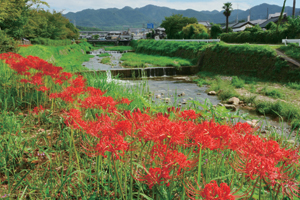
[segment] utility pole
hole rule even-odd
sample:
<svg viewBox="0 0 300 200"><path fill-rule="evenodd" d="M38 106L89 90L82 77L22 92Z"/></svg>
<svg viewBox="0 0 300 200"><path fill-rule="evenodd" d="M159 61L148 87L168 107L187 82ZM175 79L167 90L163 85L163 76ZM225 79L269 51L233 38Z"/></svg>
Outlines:
<svg viewBox="0 0 300 200"><path fill-rule="evenodd" d="M237 12L236 23L240 22L238 20L238 11L239 5L237 3Z"/></svg>
<svg viewBox="0 0 300 200"><path fill-rule="evenodd" d="M268 8L267 9L267 19L269 19L269 15Z"/></svg>
<svg viewBox="0 0 300 200"><path fill-rule="evenodd" d="M292 15L294 19L295 17L295 12L296 0L293 0L293 12Z"/></svg>

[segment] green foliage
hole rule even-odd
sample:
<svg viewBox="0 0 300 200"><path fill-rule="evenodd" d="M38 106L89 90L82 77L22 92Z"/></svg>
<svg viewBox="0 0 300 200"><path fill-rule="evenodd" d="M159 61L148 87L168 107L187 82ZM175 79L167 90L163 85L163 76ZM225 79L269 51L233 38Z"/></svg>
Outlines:
<svg viewBox="0 0 300 200"><path fill-rule="evenodd" d="M222 28L220 24L213 24L211 28L211 36L213 39L217 39L220 35L220 34L224 33L223 32Z"/></svg>
<svg viewBox="0 0 300 200"><path fill-rule="evenodd" d="M101 29L93 27L89 27L79 26L75 26L81 31L101 31Z"/></svg>
<svg viewBox="0 0 300 200"><path fill-rule="evenodd" d="M267 87L264 87L260 92L261 94L275 98L284 98L285 96L280 90L273 88L271 89Z"/></svg>
<svg viewBox="0 0 300 200"><path fill-rule="evenodd" d="M101 36L98 35L93 35L92 38L96 40Z"/></svg>
<svg viewBox="0 0 300 200"><path fill-rule="evenodd" d="M32 44L36 44L48 46L62 46L71 45L72 43L72 41L68 39L62 40L54 40L47 38L41 38L37 37L39 38L34 38L30 40Z"/></svg>
<svg viewBox="0 0 300 200"><path fill-rule="evenodd" d="M284 52L284 53L290 57L295 59L299 61L300 61L300 48L298 43L292 43L288 44L288 46L280 46L280 48L279 49Z"/></svg>
<svg viewBox="0 0 300 200"><path fill-rule="evenodd" d="M198 22L196 18L192 17L193 18L184 17L180 14L173 14L173 15L169 17L165 17L165 20L162 21L161 27L165 28L168 39L172 39L176 38L176 36L182 29L184 27L189 24L194 24Z"/></svg>
<svg viewBox="0 0 300 200"><path fill-rule="evenodd" d="M266 102L262 101L264 102L256 102L256 107L258 112L262 114L267 114L278 115L283 117L286 119L291 120L298 119L299 122L300 116L300 111L299 107L291 104L286 103L281 101L271 102Z"/></svg>
<svg viewBox="0 0 300 200"><path fill-rule="evenodd" d="M1 0L0 17L0 28L6 32L10 36L16 39L26 38L30 39L32 38L39 37L55 39L68 39L78 38L79 34L77 29L60 12L53 11L53 13L44 10L39 8L39 5L42 4L49 5L42 1L38 0L34 0L30 1L26 0ZM33 5L37 5L37 8L33 8Z"/></svg>
<svg viewBox="0 0 300 200"><path fill-rule="evenodd" d="M78 30L68 19L63 16L61 12L59 12L53 11L52 13L49 11L32 9L29 14L29 18L28 22L24 27L24 36L22 36L30 39L38 37L54 39L56 40L61 39L77 39L79 35L79 31Z"/></svg>
<svg viewBox="0 0 300 200"><path fill-rule="evenodd" d="M290 82L286 85L289 87L293 89L300 90L300 83L298 82Z"/></svg>
<svg viewBox="0 0 300 200"><path fill-rule="evenodd" d="M207 29L204 25L196 23L194 24L190 24L182 28L182 31L186 39L191 39L195 37L195 35L198 35L202 33L207 33Z"/></svg>
<svg viewBox="0 0 300 200"><path fill-rule="evenodd" d="M169 66L179 67L182 66L191 66L192 64L191 62L185 59L179 58L173 58L162 56L157 56L141 54L131 53L125 53L124 55L123 53L121 60L126 62L123 62L122 64L123 66L138 67L143 67L150 66L145 64L149 64L154 67L159 66L164 66L162 67ZM144 64L145 65L142 65L143 62Z"/></svg>
<svg viewBox="0 0 300 200"><path fill-rule="evenodd" d="M111 58L109 57L104 57L103 60L102 58L100 62L103 64L110 64L111 62Z"/></svg>
<svg viewBox="0 0 300 200"><path fill-rule="evenodd" d="M17 52L18 50L18 44L14 39L10 37L7 34L6 35L4 31L0 30L0 53L9 52Z"/></svg>
<svg viewBox="0 0 300 200"><path fill-rule="evenodd" d="M277 26L274 22L270 22L266 27L267 31L262 31L260 27L257 25L254 27L250 28L246 28L245 31L240 32L228 33L224 33L220 35L221 39L226 42L231 43L250 43L269 44L273 44L282 43L282 39L287 38L293 39L295 38L299 38L300 36L300 17L295 18L287 17L287 22L283 25Z"/></svg>
<svg viewBox="0 0 300 200"><path fill-rule="evenodd" d="M234 87L239 88L243 88L245 84L245 81L244 80L237 77L238 76L233 76L232 78L232 82L231 83Z"/></svg>
<svg viewBox="0 0 300 200"><path fill-rule="evenodd" d="M120 51L121 53L125 51L132 51L133 49L133 47L129 46L114 46L110 47L105 47L105 51Z"/></svg>
<svg viewBox="0 0 300 200"><path fill-rule="evenodd" d="M238 97L239 95L235 90L233 86L230 83L230 82L222 80L221 78L217 78L217 80L210 85L209 91L216 91L218 93L218 97L222 100L224 100L228 99L232 97Z"/></svg>
<svg viewBox="0 0 300 200"><path fill-rule="evenodd" d="M82 43L65 46L53 46L35 45L24 48L25 47L21 47L18 53L23 56L27 56L29 55L36 56L45 60L57 66L63 66L65 71L72 72L81 71L85 71L88 69L84 67L83 68L82 63L87 61L94 56L87 54L86 55L86 51L91 51L92 47L89 43L85 42L80 42Z"/></svg>
<svg viewBox="0 0 300 200"><path fill-rule="evenodd" d="M103 57L112 56L108 53L103 53L96 56L100 57Z"/></svg>
<svg viewBox="0 0 300 200"><path fill-rule="evenodd" d="M256 25L252 27L247 27L246 26L245 31L248 31L252 33L260 31L262 31L261 26L260 28L259 24Z"/></svg>
<svg viewBox="0 0 300 200"><path fill-rule="evenodd" d="M232 3L228 2L226 4L225 2L222 8L224 9L224 12L223 13L226 18L226 31L228 34L228 22L229 16L230 16L233 9L232 7Z"/></svg>
<svg viewBox="0 0 300 200"><path fill-rule="evenodd" d="M269 22L266 26L266 28L265 26L266 30L276 30L277 26L278 25L273 22Z"/></svg>

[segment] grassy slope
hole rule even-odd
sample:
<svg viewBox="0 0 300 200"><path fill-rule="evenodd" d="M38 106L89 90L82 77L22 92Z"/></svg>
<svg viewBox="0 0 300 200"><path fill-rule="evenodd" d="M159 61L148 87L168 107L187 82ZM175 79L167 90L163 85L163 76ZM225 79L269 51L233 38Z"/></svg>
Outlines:
<svg viewBox="0 0 300 200"><path fill-rule="evenodd" d="M182 66L191 66L192 64L191 62L185 59L179 58L172 58L164 56L151 55L141 54L131 53L127 53L122 55L121 61L126 61L122 63L123 66L134 67L144 67L148 66L144 64L149 64L153 66L153 67L158 66L164 66L162 67L169 66L179 67Z"/></svg>
<svg viewBox="0 0 300 200"><path fill-rule="evenodd" d="M289 65L287 62L277 57L276 51L272 47L265 45L251 45L247 44L241 45L228 45L222 42L216 44L212 43L208 44L204 43L188 42L173 42L149 40L144 40L136 42L132 44L136 49L136 53L143 53L153 55L158 55L174 57L179 57L190 60L193 64L197 64L201 71L213 72L225 75L242 75L256 77L266 80L288 82L292 82L300 80L300 69Z"/></svg>
<svg viewBox="0 0 300 200"><path fill-rule="evenodd" d="M300 61L300 48L298 44L288 44L288 46L282 46L278 49L280 50L284 52L284 53L290 57L295 59L299 61Z"/></svg>
<svg viewBox="0 0 300 200"><path fill-rule="evenodd" d="M86 70L86 68L81 65L84 62L89 60L93 56L86 54L86 51L91 51L92 47L89 43L85 42L81 42L83 43L64 46L60 46L56 47L50 46L35 45L24 48L20 48L19 52L18 53L23 56L27 56L29 55L36 56L54 64L54 65L64 67L65 71L71 72L82 71Z"/></svg>

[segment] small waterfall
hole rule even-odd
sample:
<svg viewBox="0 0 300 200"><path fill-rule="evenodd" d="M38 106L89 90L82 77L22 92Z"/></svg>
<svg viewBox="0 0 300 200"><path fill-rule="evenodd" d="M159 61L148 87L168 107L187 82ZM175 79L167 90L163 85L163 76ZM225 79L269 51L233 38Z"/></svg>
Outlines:
<svg viewBox="0 0 300 200"><path fill-rule="evenodd" d="M176 76L176 69L173 69L173 75Z"/></svg>
<svg viewBox="0 0 300 200"><path fill-rule="evenodd" d="M151 67L149 69L149 77L152 78Z"/></svg>
<svg viewBox="0 0 300 200"><path fill-rule="evenodd" d="M106 71L107 81L107 82L111 82L112 80L111 72L112 71L108 70Z"/></svg>
<svg viewBox="0 0 300 200"><path fill-rule="evenodd" d="M163 77L164 77L168 76L166 74L166 70L167 69L163 68Z"/></svg>

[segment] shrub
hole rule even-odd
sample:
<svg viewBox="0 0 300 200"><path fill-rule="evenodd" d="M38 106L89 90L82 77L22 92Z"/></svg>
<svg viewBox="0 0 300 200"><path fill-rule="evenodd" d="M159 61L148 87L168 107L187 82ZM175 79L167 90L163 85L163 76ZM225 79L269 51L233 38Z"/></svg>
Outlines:
<svg viewBox="0 0 300 200"><path fill-rule="evenodd" d="M243 88L245 84L245 81L243 79L239 79L237 76L233 76L232 81L232 85L237 88Z"/></svg>
<svg viewBox="0 0 300 200"><path fill-rule="evenodd" d="M7 52L17 52L18 50L18 43L12 38L7 35L6 35L4 31L0 30L0 53Z"/></svg>
<svg viewBox="0 0 300 200"><path fill-rule="evenodd" d="M59 40L54 40L47 38L43 38L37 37L39 38L35 38L30 40L32 44L38 44L48 46L65 46L73 44L71 43L73 42L69 39Z"/></svg>
<svg viewBox="0 0 300 200"><path fill-rule="evenodd" d="M275 98L283 98L285 96L282 92L277 89L270 89L266 87L264 87L261 91L260 93L265 95L268 96Z"/></svg>
<svg viewBox="0 0 300 200"><path fill-rule="evenodd" d="M213 24L211 28L211 37L214 39L218 38L220 35L221 33L222 35L223 31L221 27L221 25L217 24Z"/></svg>
<svg viewBox="0 0 300 200"><path fill-rule="evenodd" d="M103 58L100 62L103 64L109 64L111 62L111 58L110 57L107 57Z"/></svg>

